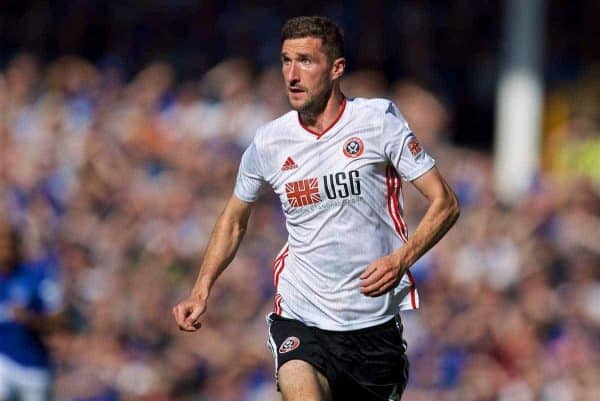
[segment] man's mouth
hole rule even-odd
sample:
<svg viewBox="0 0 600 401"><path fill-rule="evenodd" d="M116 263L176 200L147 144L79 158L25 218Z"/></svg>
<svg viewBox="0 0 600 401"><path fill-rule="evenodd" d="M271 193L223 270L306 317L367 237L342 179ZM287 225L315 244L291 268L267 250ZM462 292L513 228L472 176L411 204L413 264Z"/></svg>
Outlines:
<svg viewBox="0 0 600 401"><path fill-rule="evenodd" d="M295 87L290 87L289 90L291 93L300 93L304 92L304 89Z"/></svg>

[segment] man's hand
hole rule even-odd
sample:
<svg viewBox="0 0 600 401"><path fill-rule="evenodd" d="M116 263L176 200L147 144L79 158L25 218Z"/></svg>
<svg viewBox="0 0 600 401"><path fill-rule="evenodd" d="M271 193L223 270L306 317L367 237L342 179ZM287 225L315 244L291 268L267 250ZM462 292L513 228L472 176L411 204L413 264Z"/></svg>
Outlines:
<svg viewBox="0 0 600 401"><path fill-rule="evenodd" d="M407 269L397 256L391 255L387 255L373 261L361 275L361 293L367 296L374 297L382 295L396 286Z"/></svg>
<svg viewBox="0 0 600 401"><path fill-rule="evenodd" d="M197 331L201 327L201 323L198 320L205 311L206 309L206 301L199 296L193 295L183 301L182 301L175 306L172 311L180 330L191 332Z"/></svg>

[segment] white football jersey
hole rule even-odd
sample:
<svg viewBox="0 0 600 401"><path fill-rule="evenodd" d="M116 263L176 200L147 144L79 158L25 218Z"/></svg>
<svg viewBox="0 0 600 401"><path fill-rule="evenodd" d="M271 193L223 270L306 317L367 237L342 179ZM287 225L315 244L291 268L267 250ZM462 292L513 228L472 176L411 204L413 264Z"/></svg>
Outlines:
<svg viewBox="0 0 600 401"><path fill-rule="evenodd" d="M414 180L432 168L435 162L420 146L405 120L392 102L384 99L356 99L346 99L338 118L321 135L303 126L296 111L292 111L258 129L255 138L242 157L234 193L240 199L247 202L255 202L263 184L269 183L280 199L286 222L288 240L275 260L273 271L275 290L275 313L327 330L348 331L384 323L400 310L418 308L419 300L414 281L409 271L395 289L379 297L367 297L360 292L360 275L374 259L389 254L406 242L408 233L402 217L403 200L400 180Z"/></svg>

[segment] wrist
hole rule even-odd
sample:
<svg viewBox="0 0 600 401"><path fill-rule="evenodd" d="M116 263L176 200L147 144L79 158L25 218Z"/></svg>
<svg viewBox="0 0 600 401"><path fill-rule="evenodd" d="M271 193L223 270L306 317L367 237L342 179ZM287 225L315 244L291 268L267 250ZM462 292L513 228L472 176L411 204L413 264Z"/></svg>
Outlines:
<svg viewBox="0 0 600 401"><path fill-rule="evenodd" d="M401 254L397 251L395 251L388 255L391 260L392 265L398 269L400 269L402 264L402 258Z"/></svg>
<svg viewBox="0 0 600 401"><path fill-rule="evenodd" d="M190 298L195 298L200 301L205 302L208 298L208 292L203 290L193 290L190 295Z"/></svg>
<svg viewBox="0 0 600 401"><path fill-rule="evenodd" d="M207 285L200 282L192 289L192 291L189 297L196 298L201 301L205 302L208 298L210 291L210 286Z"/></svg>
<svg viewBox="0 0 600 401"><path fill-rule="evenodd" d="M409 252L405 249L406 245L394 251L391 255L393 265L397 267L397 269L403 273L411 266L413 262L411 260Z"/></svg>

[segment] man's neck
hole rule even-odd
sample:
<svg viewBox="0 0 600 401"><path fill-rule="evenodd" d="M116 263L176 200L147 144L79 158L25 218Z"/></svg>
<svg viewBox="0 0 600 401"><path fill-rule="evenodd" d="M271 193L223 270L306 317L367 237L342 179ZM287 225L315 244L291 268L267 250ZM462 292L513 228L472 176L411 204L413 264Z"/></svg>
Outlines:
<svg viewBox="0 0 600 401"><path fill-rule="evenodd" d="M335 88L328 100L323 111L316 113L308 111L306 112L299 112L299 114L302 124L313 132L321 133L330 127L333 122L338 118L344 102L345 97L338 88Z"/></svg>

